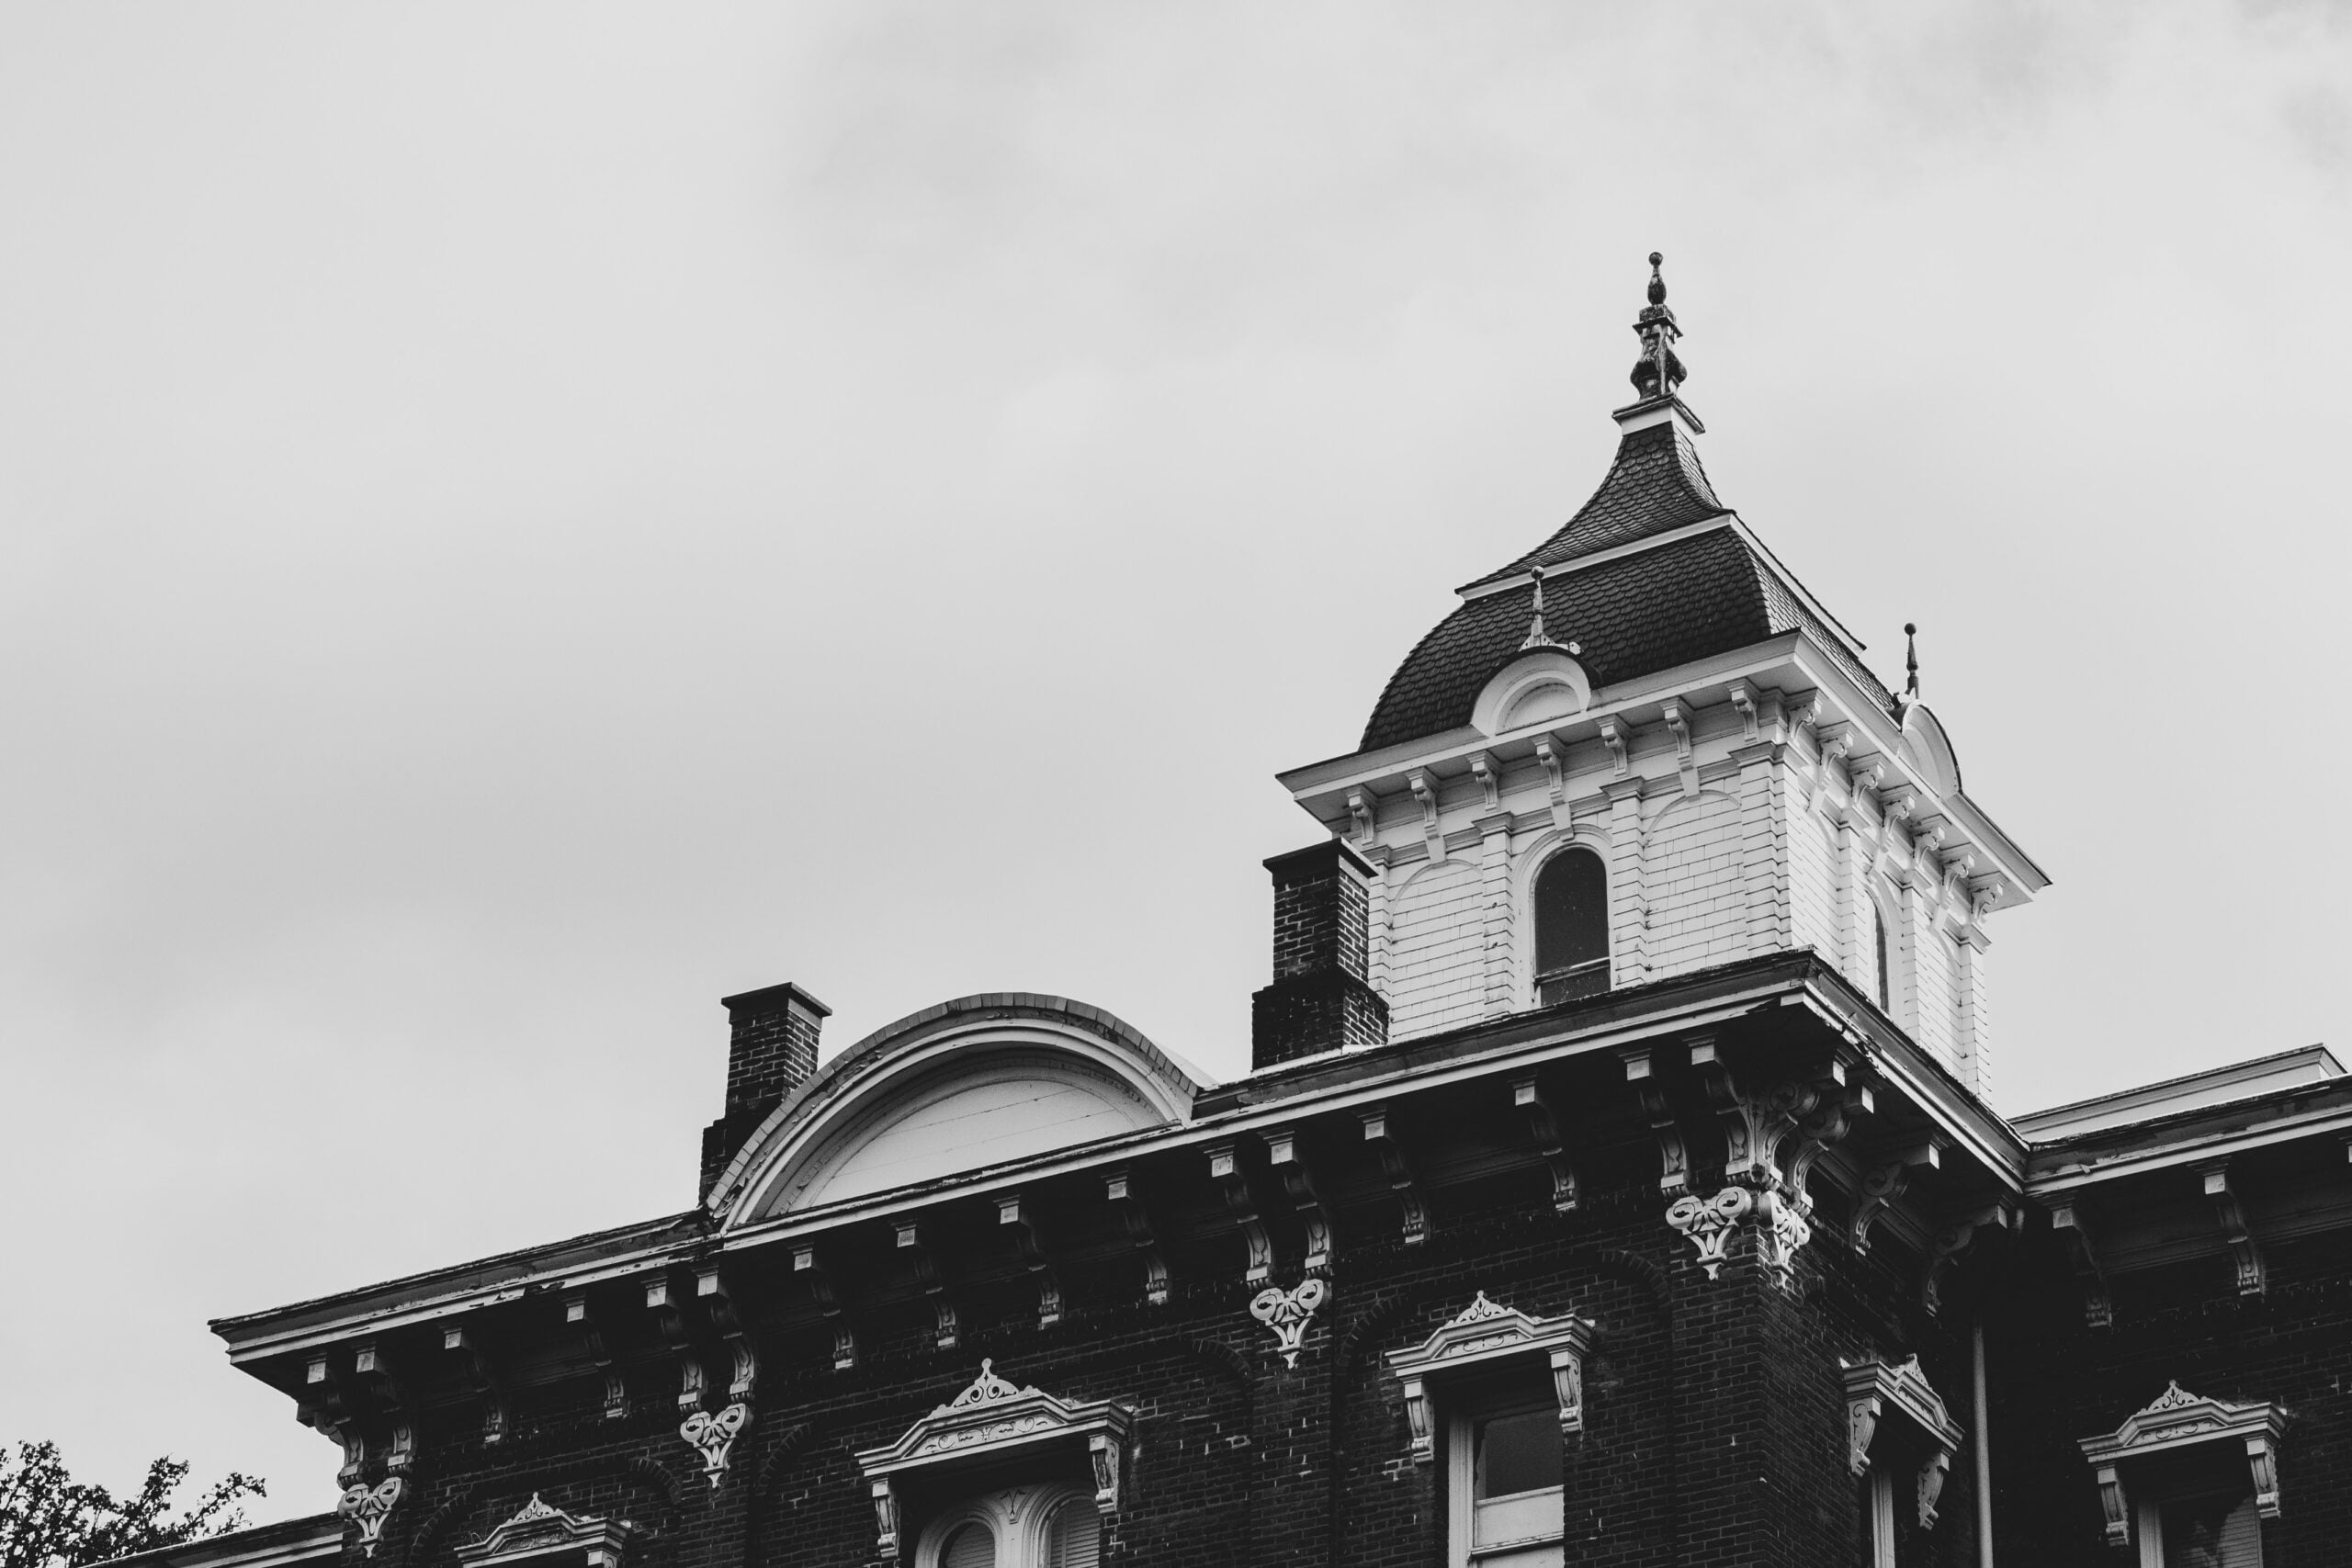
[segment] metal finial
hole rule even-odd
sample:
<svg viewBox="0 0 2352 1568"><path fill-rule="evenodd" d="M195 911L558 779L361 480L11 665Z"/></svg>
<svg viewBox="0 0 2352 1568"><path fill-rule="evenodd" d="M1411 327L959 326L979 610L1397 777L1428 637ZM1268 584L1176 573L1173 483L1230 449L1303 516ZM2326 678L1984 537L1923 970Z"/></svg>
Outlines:
<svg viewBox="0 0 2352 1568"><path fill-rule="evenodd" d="M1534 574L1532 624L1528 637L1522 644L1522 651L1546 647L1555 646L1546 633L1544 623L1544 608L1543 578L1540 570Z"/></svg>
<svg viewBox="0 0 2352 1568"><path fill-rule="evenodd" d="M1917 624L1906 622L1905 627L1906 638L1906 697L1915 702L1919 699L1920 687L1916 640Z"/></svg>
<svg viewBox="0 0 2352 1568"><path fill-rule="evenodd" d="M1642 354L1629 378L1643 402L1675 395L1687 374L1672 345L1681 333L1671 310L1665 303L1667 293L1661 272L1663 253L1652 252L1649 258L1654 271L1647 286L1648 305L1641 311L1634 327L1642 344Z"/></svg>

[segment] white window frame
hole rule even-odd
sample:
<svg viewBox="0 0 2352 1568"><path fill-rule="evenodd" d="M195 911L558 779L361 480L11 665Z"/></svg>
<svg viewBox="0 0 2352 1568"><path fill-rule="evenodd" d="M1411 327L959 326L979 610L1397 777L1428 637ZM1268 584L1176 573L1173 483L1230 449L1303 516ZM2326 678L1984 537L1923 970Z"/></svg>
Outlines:
<svg viewBox="0 0 2352 1568"><path fill-rule="evenodd" d="M2188 1393L2174 1380L2155 1400L2126 1418L2114 1432L2078 1440L2099 1491L2108 1543L2120 1548L2137 1538L2141 1563L2162 1568L2162 1506L2167 1496L2152 1492L2143 1494L2135 1483L2143 1472L2138 1461L2154 1455L2200 1450L2226 1464L2242 1450L2258 1519L2278 1518L2281 1512L2276 1451L2284 1426L2284 1413L2269 1402L2238 1404Z"/></svg>
<svg viewBox="0 0 2352 1568"><path fill-rule="evenodd" d="M1094 1502L1100 1517L1110 1520L1118 1509L1121 1478L1133 1417L1127 1407L1109 1401L1085 1403L1062 1400L1031 1386L1020 1387L993 1373L991 1360L983 1359L979 1375L968 1387L917 1422L896 1442L855 1455L871 1494L880 1557L888 1563L901 1560L900 1481L919 1472L927 1479L959 1471L994 1465L1014 1456L1032 1462L1049 1461L1054 1455L1083 1455L1094 1479Z"/></svg>
<svg viewBox="0 0 2352 1568"><path fill-rule="evenodd" d="M1873 1462L1872 1446L1884 1420L1897 1416L1925 1440L1926 1458L1917 1473L1916 1491L1918 1523L1924 1530L1935 1526L1942 1487L1953 1456L1964 1434L1926 1377L1915 1354L1900 1363L1887 1363L1875 1356L1843 1367L1849 1423L1849 1472L1867 1484L1872 1568L1894 1568L1894 1477L1892 1465Z"/></svg>
<svg viewBox="0 0 2352 1568"><path fill-rule="evenodd" d="M1091 1495L1075 1485L1060 1483L1014 1486L965 1499L938 1513L922 1529L914 1558L915 1568L939 1568L948 1539L963 1525L978 1522L988 1527L996 1543L994 1568L1046 1568L1047 1527L1065 1506L1084 1509L1088 1519L1099 1531L1101 1516L1092 1508Z"/></svg>
<svg viewBox="0 0 2352 1568"><path fill-rule="evenodd" d="M1549 1493L1554 1506L1548 1516L1555 1527L1551 1530L1486 1545L1476 1543L1476 1430L1480 1420L1506 1415L1528 1413L1549 1407L1531 1367L1529 1382L1521 1398L1502 1395L1455 1404L1446 1410L1449 1562L1452 1568L1474 1568L1485 1559L1519 1553L1547 1546L1564 1548L1565 1484L1511 1495L1532 1497Z"/></svg>

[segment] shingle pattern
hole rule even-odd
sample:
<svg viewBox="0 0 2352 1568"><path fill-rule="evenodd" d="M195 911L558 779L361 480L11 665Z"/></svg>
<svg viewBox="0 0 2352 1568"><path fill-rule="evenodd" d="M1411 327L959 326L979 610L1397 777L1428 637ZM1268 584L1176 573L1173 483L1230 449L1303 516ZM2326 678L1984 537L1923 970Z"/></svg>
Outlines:
<svg viewBox="0 0 2352 1568"><path fill-rule="evenodd" d="M1728 510L1715 497L1692 445L1678 424L1670 422L1623 435L1609 471L1596 491L1565 525L1534 550L1477 581L1483 583L1550 566L1719 515Z"/></svg>
<svg viewBox="0 0 2352 1568"><path fill-rule="evenodd" d="M1597 688L1754 644L1798 628L1808 630L1880 703L1892 703L1884 687L1846 651L1841 638L1819 623L1771 566L1727 526L1546 581L1545 623L1555 641L1578 643L1580 660ZM1369 750L1442 732L1469 723L1478 694L1496 672L1519 656L1532 623L1532 585L1467 600L1422 639L1394 673L1367 726L1360 749Z"/></svg>

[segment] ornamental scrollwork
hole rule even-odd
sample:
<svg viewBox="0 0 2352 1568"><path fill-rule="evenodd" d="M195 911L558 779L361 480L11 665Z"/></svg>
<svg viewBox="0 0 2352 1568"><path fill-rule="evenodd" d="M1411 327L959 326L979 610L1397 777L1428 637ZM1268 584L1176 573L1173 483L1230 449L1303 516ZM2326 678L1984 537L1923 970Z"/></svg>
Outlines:
<svg viewBox="0 0 2352 1568"><path fill-rule="evenodd" d="M1272 1285L1258 1293L1250 1305L1251 1315L1275 1332L1278 1350L1288 1368L1295 1369L1303 1337L1315 1314L1329 1296L1331 1288L1321 1278L1310 1277L1288 1292Z"/></svg>
<svg viewBox="0 0 2352 1568"><path fill-rule="evenodd" d="M705 1477L715 1489L727 1471L732 1442L750 1423L752 1415L747 1405L734 1403L715 1415L700 1411L694 1412L679 1427L680 1436L697 1452L703 1461Z"/></svg>
<svg viewBox="0 0 2352 1568"><path fill-rule="evenodd" d="M357 1523L364 1555L371 1558L379 1542L390 1511L401 1501L406 1488L404 1480L393 1475L372 1488L356 1483L345 1491L336 1506L336 1513Z"/></svg>
<svg viewBox="0 0 2352 1568"><path fill-rule="evenodd" d="M1746 1188L1729 1186L1707 1200L1687 1193L1676 1200L1668 1208L1665 1220L1670 1228L1685 1235L1697 1248L1698 1259L1710 1280L1716 1279L1725 1259L1725 1250L1740 1222L1756 1209L1756 1196Z"/></svg>

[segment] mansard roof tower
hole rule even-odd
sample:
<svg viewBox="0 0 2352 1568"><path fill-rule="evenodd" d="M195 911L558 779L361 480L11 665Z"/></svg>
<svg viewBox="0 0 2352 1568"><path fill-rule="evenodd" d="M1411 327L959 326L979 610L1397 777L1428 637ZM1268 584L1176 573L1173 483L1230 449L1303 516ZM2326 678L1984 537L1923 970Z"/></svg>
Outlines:
<svg viewBox="0 0 2352 1568"><path fill-rule="evenodd" d="M1984 969L1988 917L2045 887L2045 875L1965 794L1953 748L1929 708L1879 681L1856 640L1715 493L1695 445L1705 427L1681 396L1680 331L1654 252L1630 403L1612 414L1622 434L1612 464L1589 500L1536 547L1458 590L1462 603L1410 651L1380 694L1356 752L1282 774L1283 784L1352 852L1366 888L1367 987L1386 1002L1391 1037L1408 1039L1598 990L1621 990L1765 953L1814 948L1980 1098L1991 1085ZM1577 900L1538 889L1554 856L1580 849L1588 958L1576 984L1559 981ZM1260 1061L1325 1043L1260 1039Z"/></svg>

